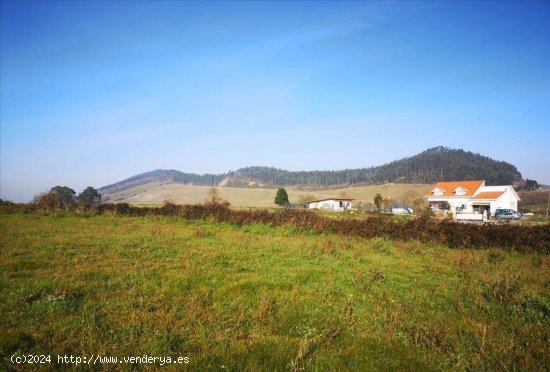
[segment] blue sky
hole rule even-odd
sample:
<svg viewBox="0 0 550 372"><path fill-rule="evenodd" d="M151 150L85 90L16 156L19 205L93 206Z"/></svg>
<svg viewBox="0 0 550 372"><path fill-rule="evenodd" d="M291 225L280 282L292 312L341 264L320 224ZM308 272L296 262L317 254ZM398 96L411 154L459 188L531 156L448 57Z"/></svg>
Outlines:
<svg viewBox="0 0 550 372"><path fill-rule="evenodd" d="M0 198L24 202L56 185L68 185L79 192L88 185L99 187L142 172L162 168L201 173L217 173L252 165L267 165L291 170L340 169L378 165L440 145L472 151L514 164L524 176L550 185L550 2L138 2L129 1L107 2L1 1L0 22Z"/></svg>

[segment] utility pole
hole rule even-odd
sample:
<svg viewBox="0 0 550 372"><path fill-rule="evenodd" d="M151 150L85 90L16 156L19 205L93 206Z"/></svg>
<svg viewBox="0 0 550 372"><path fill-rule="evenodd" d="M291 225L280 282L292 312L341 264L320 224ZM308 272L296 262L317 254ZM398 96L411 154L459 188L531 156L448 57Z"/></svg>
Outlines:
<svg viewBox="0 0 550 372"><path fill-rule="evenodd" d="M548 194L548 200L546 212L546 219L548 219L548 215L550 204L550 191Z"/></svg>

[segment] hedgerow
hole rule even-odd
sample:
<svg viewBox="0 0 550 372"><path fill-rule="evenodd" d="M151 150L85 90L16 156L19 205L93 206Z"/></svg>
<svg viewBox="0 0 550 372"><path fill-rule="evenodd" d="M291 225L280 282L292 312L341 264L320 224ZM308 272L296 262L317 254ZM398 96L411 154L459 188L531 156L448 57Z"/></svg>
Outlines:
<svg viewBox="0 0 550 372"><path fill-rule="evenodd" d="M466 224L443 220L435 220L428 215L424 215L404 221L395 220L384 216L371 216L361 219L335 219L310 210L286 208L274 210L262 209L236 210L225 204L213 203L194 205L178 205L166 202L162 208L142 207L135 207L125 203L87 206L65 207L76 212L138 216L174 216L188 220L206 220L240 225L253 224L262 224L291 227L306 231L313 231L318 233L329 232L347 236L367 238L380 237L403 241L416 240L425 243L439 243L454 248L501 248L524 252L537 252L545 254L550 253L550 224L541 225L499 224ZM41 208L31 204L17 207L11 206L1 209L6 212L22 209L27 212Z"/></svg>

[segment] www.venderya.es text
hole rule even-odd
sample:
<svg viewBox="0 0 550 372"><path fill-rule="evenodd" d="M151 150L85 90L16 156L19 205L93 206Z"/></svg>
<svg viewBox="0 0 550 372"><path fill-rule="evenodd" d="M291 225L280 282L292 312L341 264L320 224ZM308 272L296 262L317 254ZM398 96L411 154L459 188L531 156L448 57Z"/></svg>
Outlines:
<svg viewBox="0 0 550 372"><path fill-rule="evenodd" d="M92 354L87 356L61 355L57 355L53 357L51 355L15 354L10 357L12 363L17 364L49 364L53 363L58 364L70 364L74 365L89 364L93 364L97 365L102 364L152 364L161 366L171 364L186 364L190 363L190 358L187 356L180 356L176 357L168 356L151 356L147 355L137 356L112 356L96 355Z"/></svg>

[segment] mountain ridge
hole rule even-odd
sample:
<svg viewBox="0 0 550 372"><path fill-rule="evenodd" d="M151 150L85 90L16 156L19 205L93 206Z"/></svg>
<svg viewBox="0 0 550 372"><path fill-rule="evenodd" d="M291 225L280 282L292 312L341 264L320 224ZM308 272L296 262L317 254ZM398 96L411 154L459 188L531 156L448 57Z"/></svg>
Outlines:
<svg viewBox="0 0 550 372"><path fill-rule="evenodd" d="M382 165L365 168L335 170L289 171L273 167L261 166L251 166L219 174L203 174L187 173L176 170L158 169L136 175L112 184L101 187L99 192L106 194L117 192L133 187L153 182L172 182L184 184L214 186L257 187L302 186L321 187L372 184L389 182L400 183L431 183L442 181L484 179L489 184L511 184L516 185L522 182L522 176L515 166L507 162L495 160L486 156L459 149L438 146L424 151L416 155L393 161Z"/></svg>

